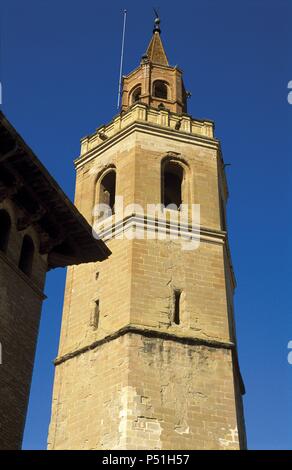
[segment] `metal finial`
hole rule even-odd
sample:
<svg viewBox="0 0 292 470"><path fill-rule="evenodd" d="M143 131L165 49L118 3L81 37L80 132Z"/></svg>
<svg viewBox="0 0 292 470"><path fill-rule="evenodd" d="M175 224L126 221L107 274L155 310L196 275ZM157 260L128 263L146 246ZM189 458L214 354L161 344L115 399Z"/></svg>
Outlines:
<svg viewBox="0 0 292 470"><path fill-rule="evenodd" d="M153 33L158 32L159 34L161 33L160 24L160 20L159 15L156 9L154 8L153 8L155 15L154 26Z"/></svg>

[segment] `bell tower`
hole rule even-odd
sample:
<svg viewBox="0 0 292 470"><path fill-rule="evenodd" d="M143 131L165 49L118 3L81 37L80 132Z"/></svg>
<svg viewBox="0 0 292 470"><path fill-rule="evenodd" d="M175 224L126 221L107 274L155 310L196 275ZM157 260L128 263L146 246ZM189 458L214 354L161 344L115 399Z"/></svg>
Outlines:
<svg viewBox="0 0 292 470"><path fill-rule="evenodd" d="M123 84L122 109L124 111L128 110L133 104L139 102L158 109L166 109L172 112L180 114L187 112L187 95L184 87L181 70L177 67L170 66L161 40L160 19L156 18L152 37L146 52L142 57L140 66L124 78Z"/></svg>
<svg viewBox="0 0 292 470"><path fill-rule="evenodd" d="M122 110L112 121L81 140L81 154L75 162L77 175L75 204L94 229L94 233L105 241L112 254L100 263L89 263L68 268L60 342L55 372L52 412L48 443L48 449L236 449L246 447L242 400L244 389L238 365L233 306L233 294L235 283L228 242L225 211L228 192L220 143L214 136L213 121L194 118L187 112L187 97L180 69L169 65L161 39L160 22L157 17L150 44L138 67L123 79ZM200 218L193 219L193 207L199 208Z"/></svg>

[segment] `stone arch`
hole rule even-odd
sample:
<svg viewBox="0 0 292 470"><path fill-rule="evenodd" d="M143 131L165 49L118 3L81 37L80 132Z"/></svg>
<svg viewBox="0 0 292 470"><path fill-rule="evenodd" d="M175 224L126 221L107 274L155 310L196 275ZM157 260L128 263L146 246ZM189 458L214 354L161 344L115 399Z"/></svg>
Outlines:
<svg viewBox="0 0 292 470"><path fill-rule="evenodd" d="M140 101L140 99L142 92L142 87L141 83L137 84L136 84L134 88L133 87L129 95L129 105L132 105Z"/></svg>
<svg viewBox="0 0 292 470"><path fill-rule="evenodd" d="M100 217L99 212L98 205L102 204L109 206L109 215L114 214L115 210L116 183L117 175L116 167L114 164L110 164L99 172L95 180L95 189L94 208L93 221L98 215L98 219ZM104 213L102 217L103 219L106 215Z"/></svg>
<svg viewBox="0 0 292 470"><path fill-rule="evenodd" d="M168 82L164 81L166 80L159 79L157 79L153 82L152 87L152 93L153 97L160 99L169 100L170 98L170 88Z"/></svg>
<svg viewBox="0 0 292 470"><path fill-rule="evenodd" d="M183 158L176 156L167 156L161 160L161 202L165 207L171 204L175 205L179 209L182 204L188 204L190 201L189 193L190 175L190 169L188 163Z"/></svg>

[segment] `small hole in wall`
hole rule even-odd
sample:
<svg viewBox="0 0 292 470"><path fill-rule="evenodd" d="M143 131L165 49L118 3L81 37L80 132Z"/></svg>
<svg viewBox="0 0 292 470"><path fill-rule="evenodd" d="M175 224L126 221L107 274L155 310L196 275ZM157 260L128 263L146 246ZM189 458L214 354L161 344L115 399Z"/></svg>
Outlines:
<svg viewBox="0 0 292 470"><path fill-rule="evenodd" d="M181 295L181 291L179 290L175 290L174 293L174 307L173 318L173 322L178 325L180 324L180 311Z"/></svg>

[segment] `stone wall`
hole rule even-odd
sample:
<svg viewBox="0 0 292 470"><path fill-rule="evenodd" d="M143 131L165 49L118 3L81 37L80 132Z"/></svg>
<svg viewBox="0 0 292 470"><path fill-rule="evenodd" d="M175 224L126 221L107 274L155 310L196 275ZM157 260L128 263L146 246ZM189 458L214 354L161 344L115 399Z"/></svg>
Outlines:
<svg viewBox="0 0 292 470"><path fill-rule="evenodd" d="M237 415L231 353L230 350L199 345L171 339L155 338L136 333L128 333L99 345L94 349L73 357L57 366L55 380L53 410L49 439L49 449L239 449Z"/></svg>

